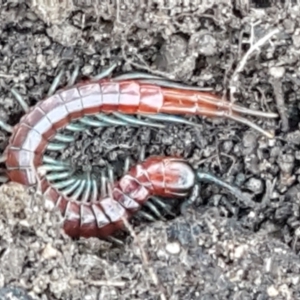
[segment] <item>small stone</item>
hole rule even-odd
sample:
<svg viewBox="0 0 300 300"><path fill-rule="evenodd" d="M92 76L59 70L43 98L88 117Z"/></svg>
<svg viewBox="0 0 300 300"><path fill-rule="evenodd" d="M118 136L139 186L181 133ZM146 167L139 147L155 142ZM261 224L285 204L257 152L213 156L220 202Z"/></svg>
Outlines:
<svg viewBox="0 0 300 300"><path fill-rule="evenodd" d="M85 65L81 70L82 74L86 76L91 75L94 69L95 68L91 65Z"/></svg>
<svg viewBox="0 0 300 300"><path fill-rule="evenodd" d="M273 286L268 287L267 292L270 297L274 297L278 296L279 293L277 289L272 285Z"/></svg>
<svg viewBox="0 0 300 300"><path fill-rule="evenodd" d="M276 78L282 78L284 76L285 72L285 68L283 67L271 67L269 70L270 75Z"/></svg>
<svg viewBox="0 0 300 300"><path fill-rule="evenodd" d="M48 243L45 247L42 253L42 257L45 259L49 259L57 257L61 255L61 254L56 248L52 247L52 245Z"/></svg>
<svg viewBox="0 0 300 300"><path fill-rule="evenodd" d="M29 296L29 294L24 290L22 288L10 286L11 287L7 287L0 289L0 299L3 300L15 299L22 300L33 300L33 298Z"/></svg>
<svg viewBox="0 0 300 300"><path fill-rule="evenodd" d="M298 48L300 48L300 29L297 29L292 37L293 42L295 47Z"/></svg>
<svg viewBox="0 0 300 300"><path fill-rule="evenodd" d="M238 258L242 258L245 254L245 253L248 248L248 246L246 245L241 245L239 246L235 249L234 254L235 258L240 259Z"/></svg>
<svg viewBox="0 0 300 300"><path fill-rule="evenodd" d="M256 194L261 194L263 191L264 186L262 180L252 177L245 183L245 186L251 191Z"/></svg>
<svg viewBox="0 0 300 300"><path fill-rule="evenodd" d="M224 141L223 145L222 143L222 148L223 152L228 153L230 153L233 147L233 142L229 140L228 141Z"/></svg>
<svg viewBox="0 0 300 300"><path fill-rule="evenodd" d="M281 171L285 174L291 174L294 167L295 157L293 154L283 154L278 157L278 161L277 161Z"/></svg>
<svg viewBox="0 0 300 300"><path fill-rule="evenodd" d="M195 53L199 53L205 56L211 56L216 54L217 50L217 42L216 40L210 33L201 31L192 35L189 41L189 48L191 49L195 49Z"/></svg>
<svg viewBox="0 0 300 300"><path fill-rule="evenodd" d="M246 154L250 154L254 148L255 149L257 146L257 139L256 135L251 132L246 132L243 137L243 147L248 150Z"/></svg>
<svg viewBox="0 0 300 300"><path fill-rule="evenodd" d="M178 242L174 242L172 243L168 243L166 246L166 251L169 252L169 253L174 255L179 254L179 253L181 249L181 248Z"/></svg>

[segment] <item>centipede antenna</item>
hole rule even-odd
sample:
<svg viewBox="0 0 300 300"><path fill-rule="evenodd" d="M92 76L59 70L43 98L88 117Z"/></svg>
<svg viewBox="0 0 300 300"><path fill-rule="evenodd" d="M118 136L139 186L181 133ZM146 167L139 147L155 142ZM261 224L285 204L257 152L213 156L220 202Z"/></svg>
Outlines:
<svg viewBox="0 0 300 300"><path fill-rule="evenodd" d="M230 115L226 115L226 117L235 121L239 122L248 126L251 128L252 128L261 133L267 137L271 139L275 138L274 137L274 134L270 133L271 132L266 131L254 123L247 119L240 116L229 114Z"/></svg>
<svg viewBox="0 0 300 300"><path fill-rule="evenodd" d="M11 92L15 98L21 106L25 113L26 111L26 114L29 110L30 109L28 105L23 98L19 93L18 91L13 88L12 87Z"/></svg>
<svg viewBox="0 0 300 300"><path fill-rule="evenodd" d="M12 133L13 131L13 127L6 123L0 120L0 127L4 130L9 133Z"/></svg>
<svg viewBox="0 0 300 300"><path fill-rule="evenodd" d="M61 81L61 79L64 73L64 70L61 70L59 73L54 79L51 86L50 86L49 90L47 94L48 97L54 94L54 93L57 89L57 88Z"/></svg>
<svg viewBox="0 0 300 300"><path fill-rule="evenodd" d="M68 82L67 86L70 87L73 85L74 85L79 73L79 68L80 68L79 64L76 64L75 68L74 69Z"/></svg>
<svg viewBox="0 0 300 300"><path fill-rule="evenodd" d="M84 117L79 119L79 122L89 126L96 127L107 127L109 124L95 120L89 117Z"/></svg>
<svg viewBox="0 0 300 300"><path fill-rule="evenodd" d="M93 115L97 118L101 121L102 121L111 125L122 126L127 126L128 124L127 122L117 119L113 118L101 113L102 114Z"/></svg>
<svg viewBox="0 0 300 300"><path fill-rule="evenodd" d="M68 145L64 143L65 144L53 143L48 143L47 148L47 150L52 151L60 151L65 149Z"/></svg>
<svg viewBox="0 0 300 300"><path fill-rule="evenodd" d="M154 204L148 201L146 201L144 205L148 207L151 211L152 212L156 215L156 217L163 221L167 221L166 220L160 213Z"/></svg>
<svg viewBox="0 0 300 300"><path fill-rule="evenodd" d="M54 137L55 140L65 143L70 143L74 141L74 139L75 141L74 136L66 135L59 133L57 133Z"/></svg>
<svg viewBox="0 0 300 300"><path fill-rule="evenodd" d="M231 185L209 173L201 172L197 171L199 172L196 172L197 180L198 178L199 182L205 181L208 182L213 183L227 190L233 195L237 198L243 201L245 205L252 207L254 207L254 204L252 200L248 197L243 194L240 189Z"/></svg>
<svg viewBox="0 0 300 300"><path fill-rule="evenodd" d="M100 73L97 75L93 77L91 77L91 80L94 81L100 80L106 77L109 77L115 69L116 68L118 64L116 62L111 65L111 66L104 70Z"/></svg>
<svg viewBox="0 0 300 300"><path fill-rule="evenodd" d="M137 118L127 115L126 115L116 112L111 113L118 118L125 121L126 122L131 125L134 125L139 126L137 125L144 126L148 126L160 128L165 128L165 125L161 124L153 123L148 122L150 121L138 120Z"/></svg>
<svg viewBox="0 0 300 300"><path fill-rule="evenodd" d="M166 114L144 115L144 114L140 116L143 116L147 118L159 121L167 122L178 123L189 125L191 126L202 127L202 126L194 122L189 121L183 118L178 116L174 116Z"/></svg>

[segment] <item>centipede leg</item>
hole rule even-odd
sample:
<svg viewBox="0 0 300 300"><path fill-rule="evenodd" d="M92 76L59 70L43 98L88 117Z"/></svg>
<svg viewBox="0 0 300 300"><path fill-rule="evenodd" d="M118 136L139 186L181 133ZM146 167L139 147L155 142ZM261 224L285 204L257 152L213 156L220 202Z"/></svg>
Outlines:
<svg viewBox="0 0 300 300"><path fill-rule="evenodd" d="M78 188L81 183L81 180L74 178L72 178L72 183L64 188L62 189L61 187L60 191L62 194L67 196L71 198L74 198L72 193L74 193L74 191Z"/></svg>
<svg viewBox="0 0 300 300"><path fill-rule="evenodd" d="M54 137L55 140L65 143L70 143L75 141L75 140L74 136L66 135L59 133L57 133Z"/></svg>
<svg viewBox="0 0 300 300"><path fill-rule="evenodd" d="M127 126L128 124L127 122L117 119L113 118L101 113L102 114L99 114L95 115L96 118L105 123L116 126Z"/></svg>
<svg viewBox="0 0 300 300"><path fill-rule="evenodd" d="M47 148L48 151L60 151L65 149L68 145L65 143L48 143Z"/></svg>
<svg viewBox="0 0 300 300"><path fill-rule="evenodd" d="M128 156L125 160L124 167L123 169L125 174L126 173L129 171L131 163L131 161L129 157Z"/></svg>
<svg viewBox="0 0 300 300"><path fill-rule="evenodd" d="M119 239L115 237L111 236L107 237L104 239L107 240L109 242L118 246L124 246L125 244Z"/></svg>
<svg viewBox="0 0 300 300"><path fill-rule="evenodd" d="M63 76L64 72L64 70L61 70L59 73L54 79L51 86L50 86L49 90L47 94L47 96L50 96L54 94L54 93L57 89L59 84L60 84L62 76Z"/></svg>
<svg viewBox="0 0 300 300"><path fill-rule="evenodd" d="M136 215L139 217L141 217L151 222L153 222L157 221L153 216L148 213L144 212L146 211L141 210L139 211L138 211Z"/></svg>
<svg viewBox="0 0 300 300"><path fill-rule="evenodd" d="M79 122L85 125L87 125L93 127L106 127L110 125L108 124L97 120L91 119L93 118L87 117L86 116L81 118L80 117Z"/></svg>
<svg viewBox="0 0 300 300"><path fill-rule="evenodd" d="M131 116L122 114L117 112L113 112L112 114L118 118L126 122L127 122L128 125L145 126L155 127L160 128L165 128L165 125L162 124L152 123L148 121L142 120L140 120Z"/></svg>
<svg viewBox="0 0 300 300"><path fill-rule="evenodd" d="M163 221L167 221L166 220L158 210L156 206L148 200L149 201L146 201L144 205L159 219Z"/></svg>
<svg viewBox="0 0 300 300"><path fill-rule="evenodd" d="M84 179L80 179L80 181L79 179L80 183L79 185L73 193L71 197L73 198L71 199L77 200L79 199L83 192L85 187L86 183Z"/></svg>
<svg viewBox="0 0 300 300"><path fill-rule="evenodd" d="M0 163L4 163L6 161L7 157L8 156L4 154L0 156Z"/></svg>
<svg viewBox="0 0 300 300"><path fill-rule="evenodd" d="M144 114L140 116L143 116L149 119L160 121L175 123L179 123L192 126L198 127L202 126L194 122L192 122L178 116L174 116L165 114L158 114L144 115Z"/></svg>
<svg viewBox="0 0 300 300"><path fill-rule="evenodd" d="M6 174L6 170L1 169L0 172L1 173L3 173L3 175L0 175L0 181L1 183L5 183L9 181L9 179L7 175Z"/></svg>
<svg viewBox="0 0 300 300"><path fill-rule="evenodd" d="M172 211L168 209L167 205L159 198L155 196L151 196L150 199L163 209L167 214L173 217L177 217L176 216Z"/></svg>
<svg viewBox="0 0 300 300"><path fill-rule="evenodd" d="M0 176L0 182L3 183L7 183L9 179L7 176Z"/></svg>
<svg viewBox="0 0 300 300"><path fill-rule="evenodd" d="M142 145L140 151L139 157L139 161L144 161L145 160L146 152L145 145Z"/></svg>
<svg viewBox="0 0 300 300"><path fill-rule="evenodd" d="M118 65L116 62L114 63L106 69L102 71L102 72L97 75L93 77L91 77L92 82L93 81L97 81L110 76L115 69Z"/></svg>
<svg viewBox="0 0 300 300"><path fill-rule="evenodd" d="M76 80L78 77L79 72L79 68L80 68L78 64L77 64L74 69L68 82L67 86L70 87L75 84Z"/></svg>
<svg viewBox="0 0 300 300"><path fill-rule="evenodd" d="M178 89L203 92L204 91L211 91L214 90L210 87L205 88L203 87L187 86L189 85L182 84L178 82L169 80L162 78L157 77L149 78L144 77L139 79L137 78L140 83L144 83L149 84L158 85L162 87Z"/></svg>
<svg viewBox="0 0 300 300"><path fill-rule="evenodd" d="M0 128L1 128L7 132L10 133L14 132L13 131L13 127L6 123L0 120Z"/></svg>
<svg viewBox="0 0 300 300"><path fill-rule="evenodd" d="M15 98L21 106L25 113L26 111L26 114L29 110L29 106L28 105L23 98L19 93L18 91L13 88L12 87L11 92Z"/></svg>

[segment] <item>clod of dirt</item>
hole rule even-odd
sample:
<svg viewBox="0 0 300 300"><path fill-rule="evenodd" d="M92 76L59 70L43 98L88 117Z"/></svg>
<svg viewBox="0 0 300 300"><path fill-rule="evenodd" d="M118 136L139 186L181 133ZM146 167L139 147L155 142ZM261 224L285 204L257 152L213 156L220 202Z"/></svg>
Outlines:
<svg viewBox="0 0 300 300"><path fill-rule="evenodd" d="M17 287L15 287L9 286L11 287L7 287L0 289L0 299L3 300L33 300L33 298L28 295L27 291Z"/></svg>

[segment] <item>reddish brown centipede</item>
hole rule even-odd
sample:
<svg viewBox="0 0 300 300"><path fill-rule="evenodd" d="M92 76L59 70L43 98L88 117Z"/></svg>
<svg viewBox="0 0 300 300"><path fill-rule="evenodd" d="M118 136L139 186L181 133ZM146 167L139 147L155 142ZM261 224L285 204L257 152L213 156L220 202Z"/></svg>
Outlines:
<svg viewBox="0 0 300 300"><path fill-rule="evenodd" d="M150 158L134 167L113 186L113 198L98 196L96 179L84 178L73 178L68 165L52 160L44 155L46 150L52 150L63 149L67 143L73 140L72 136L60 134L59 130L64 128L70 131L82 130L86 126L135 125L164 126L159 124L133 118L129 115L143 115L153 120L161 120L194 124L171 114L183 114L230 118L248 125L270 137L273 136L246 119L237 114L242 113L273 118L278 116L273 113L265 113L248 109L225 101L213 94L184 86L147 75L137 74L122 76L111 79L104 78L104 72L97 80L82 82L69 88L63 89L43 100L27 111L18 124L12 128L2 122L0 126L12 132L10 139L2 160L6 162L8 179L28 186L34 185L40 180L43 194L59 208L65 217L65 231L72 236L95 236L104 237L110 235L123 224L121 217L129 218L151 195L164 196L186 196L195 184L196 173L183 160L163 157ZM238 193L238 190L220 181L214 177L207 176L206 178ZM41 169L55 172L49 175L41 174L36 170ZM51 143L52 138L58 140L59 144ZM26 108L22 99L17 96L20 103ZM55 179L62 181L54 184ZM77 201L81 195L82 202ZM114 118L106 114L113 114ZM76 119L80 124L75 124ZM65 192L60 192L63 187Z"/></svg>

